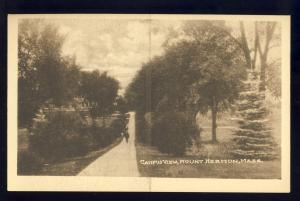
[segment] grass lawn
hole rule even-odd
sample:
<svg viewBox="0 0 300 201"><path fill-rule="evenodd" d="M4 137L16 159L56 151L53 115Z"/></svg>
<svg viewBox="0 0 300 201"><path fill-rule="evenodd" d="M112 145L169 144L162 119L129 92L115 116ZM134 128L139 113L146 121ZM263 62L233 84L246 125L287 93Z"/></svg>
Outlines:
<svg viewBox="0 0 300 201"><path fill-rule="evenodd" d="M234 129L237 125L234 121L230 120L230 115L226 115L218 120L217 137L219 143L215 144L210 144L211 138L211 121L209 117L200 116L198 120L203 130L200 134L201 140L201 146L197 147L195 146L188 150L186 155L181 157L170 156L170 155L161 153L154 147L152 147L136 142L138 166L141 176L146 177L159 177L204 178L224 178L247 179L280 179L281 175L281 164L280 159L272 161L264 161L261 163L220 163L184 164L158 164L152 165L146 164L142 164L141 160L149 161L172 160L176 161L183 160L198 160L213 159L228 160L232 159L229 151L235 146L231 139L233 138ZM274 137L278 139L280 132L280 124L278 124L279 119L272 119L272 123L274 131Z"/></svg>
<svg viewBox="0 0 300 201"><path fill-rule="evenodd" d="M183 160L204 159L207 157L203 156L190 156L176 157L165 154L158 152L155 148L136 143L137 153L138 166L141 176L146 177L160 177L203 178L223 178L256 179L280 179L280 161L264 161L261 163L255 163L253 164L249 163L231 164L233 163L221 164L214 163L210 164L188 164L170 165L166 164L156 165L143 165L140 160L145 160L149 161L156 160ZM220 145L214 145L217 147ZM210 157L212 159L216 158Z"/></svg>
<svg viewBox="0 0 300 201"><path fill-rule="evenodd" d="M44 164L43 168L38 172L33 174L35 175L39 175L50 176L50 175L55 176L74 176L76 175L82 170L99 157L117 145L123 140L120 136L115 142L108 146L104 148L94 151L89 152L89 153L84 156L71 158L66 160L65 161L53 164Z"/></svg>

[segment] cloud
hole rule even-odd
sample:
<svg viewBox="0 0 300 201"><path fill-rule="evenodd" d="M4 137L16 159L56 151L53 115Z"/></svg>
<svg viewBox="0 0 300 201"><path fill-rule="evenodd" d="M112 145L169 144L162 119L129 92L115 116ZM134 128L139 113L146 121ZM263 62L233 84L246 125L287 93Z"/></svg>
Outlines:
<svg viewBox="0 0 300 201"><path fill-rule="evenodd" d="M63 49L63 55L74 55L76 60L83 70L90 70L97 69L101 71L106 71L120 81L120 84L123 90L130 82L143 63L147 62L151 58L157 55L162 54L163 50L162 44L166 40L168 28L171 26L176 28L180 24L176 21L170 22L166 21L150 20L143 21L139 20L118 20L84 19L74 20L66 19L64 20L54 20L54 23L58 24L60 32L66 36L66 40Z"/></svg>

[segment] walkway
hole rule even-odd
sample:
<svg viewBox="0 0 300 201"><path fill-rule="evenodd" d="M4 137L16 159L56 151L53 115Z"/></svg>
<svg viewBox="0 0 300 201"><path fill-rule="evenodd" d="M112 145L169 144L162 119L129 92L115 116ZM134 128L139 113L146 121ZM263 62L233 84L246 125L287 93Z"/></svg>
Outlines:
<svg viewBox="0 0 300 201"><path fill-rule="evenodd" d="M138 177L139 175L137 164L136 156L135 139L135 113L130 111L130 117L128 125L128 129L129 137L128 143L124 140L118 145L97 159L78 174L78 176L123 176Z"/></svg>

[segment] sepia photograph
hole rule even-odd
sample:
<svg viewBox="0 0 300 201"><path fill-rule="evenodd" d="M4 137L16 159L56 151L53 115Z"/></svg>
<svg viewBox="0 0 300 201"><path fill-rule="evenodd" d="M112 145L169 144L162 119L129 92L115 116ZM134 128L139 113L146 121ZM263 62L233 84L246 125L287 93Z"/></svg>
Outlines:
<svg viewBox="0 0 300 201"><path fill-rule="evenodd" d="M200 188L207 183L214 192L222 186L213 187L214 181L244 186L248 184L258 191L272 191L269 186L274 182L274 191L282 192L289 191L289 142L290 138L289 121L289 72L289 16L263 16L169 15L100 15L9 15L9 31L8 68L11 73L11 102L8 106L9 120L8 159L12 178L22 178L23 191L31 187L24 187L25 179L39 179L37 183L49 181L66 182L85 185L74 189L89 190L88 185L96 185L98 180L119 180L124 185L129 179L144 191L161 191L159 182L170 182L170 188L188 191L182 184L186 181L201 182ZM16 180L12 179L14 188L18 188ZM262 183L256 187L252 185L257 181ZM201 191L196 186L190 191ZM112 188L111 183L102 189ZM73 188L67 185L66 190Z"/></svg>

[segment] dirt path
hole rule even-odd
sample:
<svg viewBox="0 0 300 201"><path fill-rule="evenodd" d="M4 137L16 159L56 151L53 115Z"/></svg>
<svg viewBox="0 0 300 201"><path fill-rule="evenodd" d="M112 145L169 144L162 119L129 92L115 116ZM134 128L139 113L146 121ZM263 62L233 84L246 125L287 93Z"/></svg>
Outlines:
<svg viewBox="0 0 300 201"><path fill-rule="evenodd" d="M137 165L136 155L135 140L135 113L131 111L128 125L128 129L129 137L128 143L124 140L120 144L97 159L78 174L78 176L135 176L139 176Z"/></svg>

